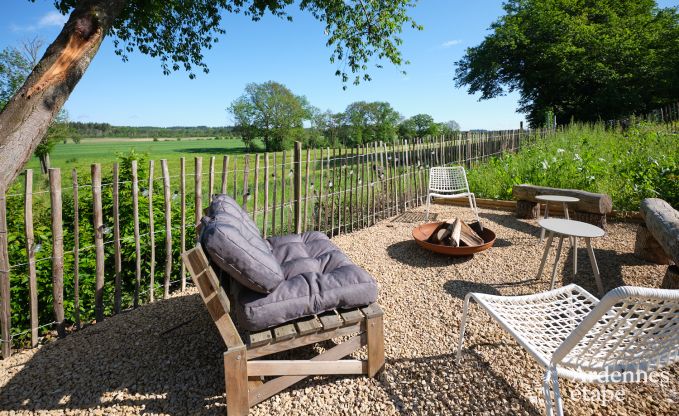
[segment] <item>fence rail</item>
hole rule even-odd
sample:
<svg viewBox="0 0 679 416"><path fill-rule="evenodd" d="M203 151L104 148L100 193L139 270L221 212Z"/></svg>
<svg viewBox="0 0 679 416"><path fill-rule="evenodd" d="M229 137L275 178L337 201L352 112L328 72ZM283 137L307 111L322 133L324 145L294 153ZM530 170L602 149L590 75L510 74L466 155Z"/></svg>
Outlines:
<svg viewBox="0 0 679 416"><path fill-rule="evenodd" d="M492 132L467 132L448 137L427 138L391 143L371 143L352 148L303 149L299 142L292 151L248 155L224 155L221 161L215 156L209 157L205 172L202 157L194 157L193 173L189 173L185 157L180 158L179 169L172 170L165 159L159 165L152 159L142 166L135 160L113 164L109 171L94 163L87 177L75 169L71 173L71 183L63 186L60 168L49 170L49 190L34 190L32 170L25 171L23 191L0 196L0 316L2 355L7 358L15 346L36 346L44 333L52 328L60 337L86 323L97 322L109 316L186 288L186 273L178 255L197 240L196 230L209 197L216 191L233 196L251 216L265 237L315 230L334 236L370 226L381 220L422 204L426 197L430 166L462 164L468 167L504 152L514 152L551 134L546 130L512 130Z"/></svg>

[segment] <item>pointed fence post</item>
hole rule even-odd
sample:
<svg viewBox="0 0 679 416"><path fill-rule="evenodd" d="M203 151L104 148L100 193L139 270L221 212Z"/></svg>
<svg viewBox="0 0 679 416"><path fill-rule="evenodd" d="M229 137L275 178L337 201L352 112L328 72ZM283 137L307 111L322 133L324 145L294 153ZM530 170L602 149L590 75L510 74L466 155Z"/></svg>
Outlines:
<svg viewBox="0 0 679 416"><path fill-rule="evenodd" d="M294 146L294 158L293 162L294 168L294 215L295 233L300 234L302 231L302 214L301 207L302 209L301 192L301 154L302 146L301 142L297 141Z"/></svg>

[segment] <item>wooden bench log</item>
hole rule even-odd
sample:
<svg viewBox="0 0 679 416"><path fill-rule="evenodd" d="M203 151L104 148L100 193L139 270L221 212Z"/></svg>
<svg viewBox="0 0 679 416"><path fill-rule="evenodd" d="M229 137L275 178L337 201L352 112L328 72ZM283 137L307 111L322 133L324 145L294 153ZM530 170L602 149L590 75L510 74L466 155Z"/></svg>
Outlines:
<svg viewBox="0 0 679 416"><path fill-rule="evenodd" d="M640 212L647 228L664 252L675 264L679 264L679 212L673 208L664 200L656 198L647 198L642 201L640 207Z"/></svg>
<svg viewBox="0 0 679 416"><path fill-rule="evenodd" d="M579 199L580 201L576 203L568 203L569 208L577 211L603 215L610 214L613 206L611 197L606 194L594 193L586 191L571 189L562 189L524 184L516 185L512 188L513 199L521 201L539 202L534 198L539 195L558 195L574 197Z"/></svg>
<svg viewBox="0 0 679 416"><path fill-rule="evenodd" d="M635 242L634 253L637 258L656 264L669 265L671 261L662 248L650 232L645 224L639 224L637 229Z"/></svg>
<svg viewBox="0 0 679 416"><path fill-rule="evenodd" d="M665 276L661 285L661 288L666 289L679 289L679 267L676 265L668 266Z"/></svg>
<svg viewBox="0 0 679 416"><path fill-rule="evenodd" d="M612 213L612 200L610 195L572 189L564 189L547 187L524 184L520 185L515 185L512 190L513 198L517 200L516 213L517 218L531 219L535 219L539 217L539 202L535 197L539 195L557 195L574 197L579 199L579 202L568 204L568 209L572 212L571 219L588 223L595 225L606 230L606 215Z"/></svg>
<svg viewBox="0 0 679 416"><path fill-rule="evenodd" d="M516 206L516 217L522 219L536 219L540 217L540 206L537 202L522 200L518 200Z"/></svg>

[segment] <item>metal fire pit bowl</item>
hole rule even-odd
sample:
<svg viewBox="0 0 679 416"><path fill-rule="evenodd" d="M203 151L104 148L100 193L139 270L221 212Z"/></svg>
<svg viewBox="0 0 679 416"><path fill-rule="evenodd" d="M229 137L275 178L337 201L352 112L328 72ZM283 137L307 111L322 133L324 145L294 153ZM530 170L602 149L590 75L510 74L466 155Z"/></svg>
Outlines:
<svg viewBox="0 0 679 416"><path fill-rule="evenodd" d="M486 227L485 226L482 232L478 233L485 243L479 246L471 246L453 247L446 245L433 244L426 241L431 234L442 222L436 222L432 223L427 223L413 229L412 234L417 244L425 249L438 253L453 256L468 256L488 249L493 246L496 236L493 231Z"/></svg>

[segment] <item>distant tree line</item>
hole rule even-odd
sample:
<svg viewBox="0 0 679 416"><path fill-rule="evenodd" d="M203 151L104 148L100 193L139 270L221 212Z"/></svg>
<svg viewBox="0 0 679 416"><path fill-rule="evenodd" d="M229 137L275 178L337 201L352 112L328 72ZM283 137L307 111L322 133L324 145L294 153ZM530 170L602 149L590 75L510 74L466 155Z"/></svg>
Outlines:
<svg viewBox="0 0 679 416"><path fill-rule="evenodd" d="M208 137L229 137L233 136L233 127L184 126L170 127L155 127L143 126L139 127L125 126L114 126L107 123L81 122L71 122L71 127L82 137L95 138L99 137L122 138L151 138L155 137L164 138Z"/></svg>
<svg viewBox="0 0 679 416"><path fill-rule="evenodd" d="M431 115L419 114L406 119L387 102L372 102L360 101L349 104L343 112L335 113L329 110L323 111L309 103L306 97L296 95L285 86L275 81L269 81L260 84L252 83L247 85L243 94L231 103L228 109L233 118L235 134L242 138L245 144L254 151L256 140L262 140L267 151L273 151L291 148L293 141L301 141L307 146L313 147L328 146L355 146L378 141L390 143L398 139L412 139L431 135L450 134L460 129L459 124L453 120L443 123L436 123Z"/></svg>

